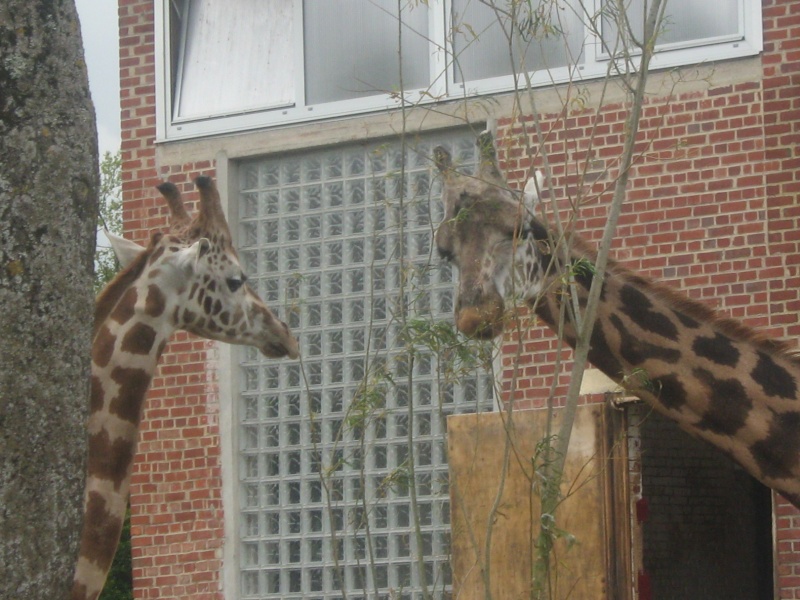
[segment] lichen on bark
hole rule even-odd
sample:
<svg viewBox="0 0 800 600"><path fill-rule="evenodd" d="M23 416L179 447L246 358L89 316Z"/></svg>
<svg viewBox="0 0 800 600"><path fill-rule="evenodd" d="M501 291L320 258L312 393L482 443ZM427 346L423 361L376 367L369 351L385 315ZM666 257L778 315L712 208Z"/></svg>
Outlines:
<svg viewBox="0 0 800 600"><path fill-rule="evenodd" d="M0 8L0 598L66 598L71 582L81 521L91 321L93 308L92 277L98 182L97 135L74 0L6 0Z"/></svg>

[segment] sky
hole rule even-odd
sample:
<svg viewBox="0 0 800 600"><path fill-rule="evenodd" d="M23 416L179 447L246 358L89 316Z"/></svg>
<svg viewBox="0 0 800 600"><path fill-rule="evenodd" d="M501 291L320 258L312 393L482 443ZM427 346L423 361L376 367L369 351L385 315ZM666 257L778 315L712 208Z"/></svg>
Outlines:
<svg viewBox="0 0 800 600"><path fill-rule="evenodd" d="M119 46L117 8L117 2L112 0L76 0L76 5L80 19L86 63L87 63L90 88L96 112L100 158L107 152L116 153L120 145L119 72Z"/></svg>

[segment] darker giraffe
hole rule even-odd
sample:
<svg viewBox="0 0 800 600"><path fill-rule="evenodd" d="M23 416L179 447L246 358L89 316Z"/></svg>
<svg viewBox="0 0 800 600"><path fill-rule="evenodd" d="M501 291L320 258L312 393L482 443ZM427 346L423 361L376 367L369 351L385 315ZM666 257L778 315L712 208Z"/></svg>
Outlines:
<svg viewBox="0 0 800 600"><path fill-rule="evenodd" d="M125 268L97 298L93 337L91 391L88 430L89 441L84 523L71 599L76 600L96 599L101 592L118 543L127 504L131 474L144 398L162 351L174 330L182 329L212 340L254 346L268 357L298 357L298 345L285 324L279 321L249 286L238 260L213 180L201 176L195 182L200 192L200 211L193 220L188 217L176 186L167 182L158 187L168 203L173 217L169 234L154 233L147 248L111 235L113 246Z"/></svg>
<svg viewBox="0 0 800 600"><path fill-rule="evenodd" d="M713 310L660 283L631 272L612 262L608 266L602 288L597 318L591 337L589 359L601 371L694 435L707 441L740 463L748 472L800 508L800 362L783 343L763 337L739 322L720 317ZM457 327L467 335L489 339L502 333L505 315L504 292L513 271L521 276L516 291L534 308L538 317L557 332L562 303L569 294L564 269L558 265L562 250L546 227L534 215L540 181L529 180L524 195L511 191L499 173L491 134L481 134L481 163L475 178L456 173L446 150L437 147L434 159L444 178L443 193L445 215L435 237L440 254L459 268L459 284L455 311ZM579 305L585 304L592 279L596 252L575 236L569 254ZM575 346L576 330L569 316L560 335L571 345Z"/></svg>

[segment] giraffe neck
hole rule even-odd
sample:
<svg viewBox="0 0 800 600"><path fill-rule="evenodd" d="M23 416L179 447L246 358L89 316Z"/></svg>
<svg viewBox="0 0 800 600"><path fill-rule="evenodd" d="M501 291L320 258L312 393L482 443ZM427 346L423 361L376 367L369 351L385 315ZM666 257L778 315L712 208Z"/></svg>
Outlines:
<svg viewBox="0 0 800 600"><path fill-rule="evenodd" d="M719 317L713 310L661 284L630 272L612 263L606 273L591 341L589 361L628 391L651 405L690 433L707 441L733 458L753 476L781 493L796 506L800 507L800 364L779 342L764 338L740 323ZM553 273L540 283L545 293L536 306L537 315L574 348L577 335L568 317L563 332L556 331L565 291L558 274ZM585 305L593 275L587 270L576 270L575 279L579 304ZM587 258L594 265L595 255L582 242L572 251L572 262Z"/></svg>
<svg viewBox="0 0 800 600"><path fill-rule="evenodd" d="M166 298L155 285L137 287L133 285L120 294L112 310L98 302L93 346L90 409L88 423L88 460L83 531L81 537L79 556L71 600L84 600L97 598L102 590L117 547L127 507L131 474L144 399L163 349L174 329L167 315L172 313Z"/></svg>

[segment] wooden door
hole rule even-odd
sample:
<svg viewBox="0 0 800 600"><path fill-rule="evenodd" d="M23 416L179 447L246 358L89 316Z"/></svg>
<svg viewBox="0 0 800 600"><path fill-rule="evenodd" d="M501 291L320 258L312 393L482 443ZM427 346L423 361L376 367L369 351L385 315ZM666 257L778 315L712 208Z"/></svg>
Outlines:
<svg viewBox="0 0 800 600"><path fill-rule="evenodd" d="M489 413L449 416L448 421L452 542L453 598L461 600L486 599L488 586L492 597L507 600L530 598L532 586L533 541L538 534L540 481L536 466L537 447L545 433L547 411L518 411L509 422L506 413ZM621 424L601 403L579 407L565 468L564 498L556 512L556 527L562 531L552 555L550 585L552 600L571 598L629 598L631 594L629 516L626 488L627 462L624 443L619 435ZM558 430L558 413L553 430Z"/></svg>

